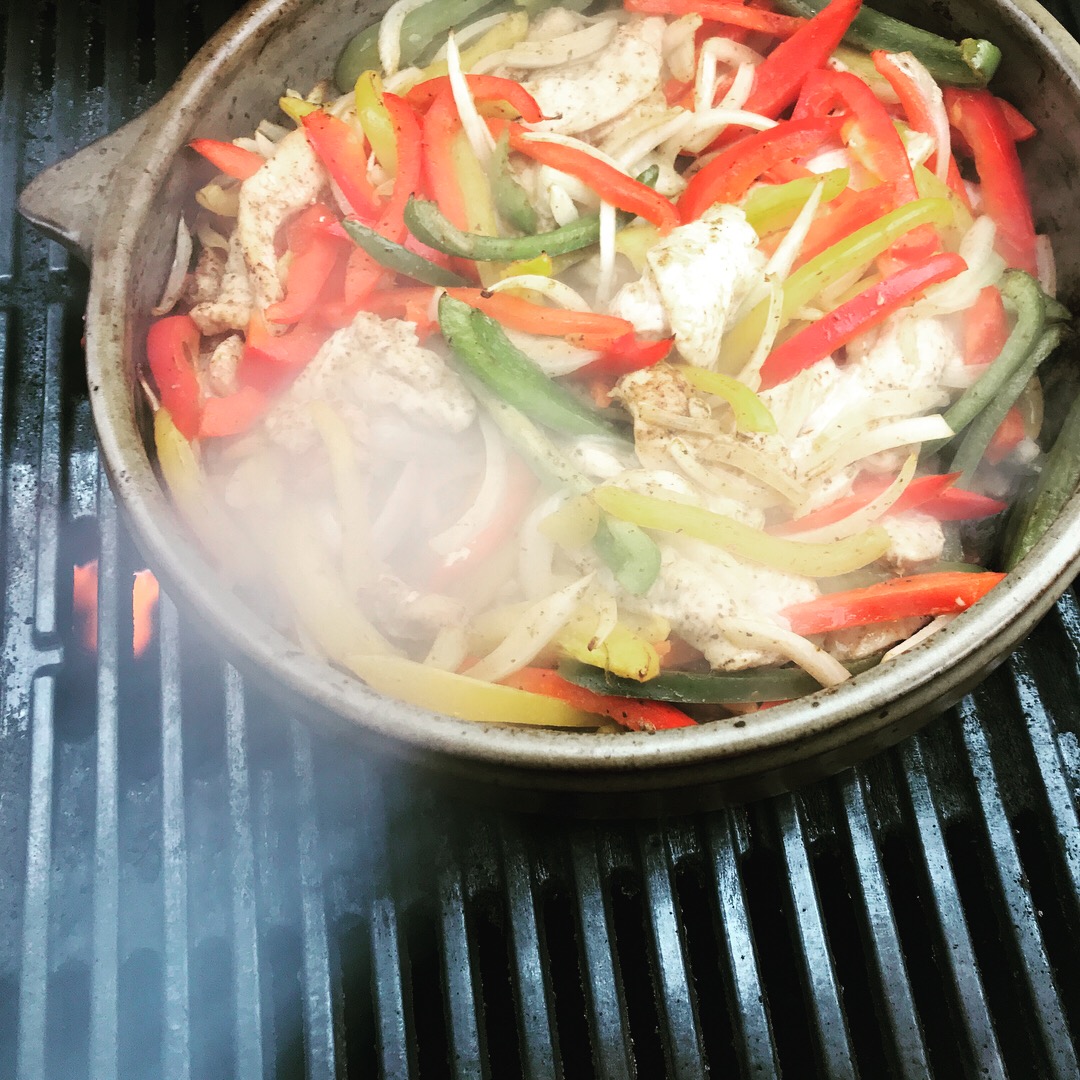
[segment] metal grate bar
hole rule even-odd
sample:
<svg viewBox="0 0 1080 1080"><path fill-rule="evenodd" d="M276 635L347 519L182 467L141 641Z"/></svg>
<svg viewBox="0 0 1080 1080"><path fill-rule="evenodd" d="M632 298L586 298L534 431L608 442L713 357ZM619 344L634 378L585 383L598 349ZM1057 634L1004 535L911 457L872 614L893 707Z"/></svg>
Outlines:
<svg viewBox="0 0 1080 1080"><path fill-rule="evenodd" d="M233 988L235 1007L236 1074L239 1080L259 1080L264 1075L262 1016L259 980L260 970L255 889L255 861L252 828L252 806L245 731L246 725L245 698L239 674L230 666L225 668L225 711L232 855L232 886Z"/></svg>
<svg viewBox="0 0 1080 1080"><path fill-rule="evenodd" d="M166 596L160 601L159 622L161 657L163 921L164 949L164 1008L163 1063L165 1074L172 1080L189 1080L191 1069L189 990L188 886L184 789L179 621L175 607Z"/></svg>
<svg viewBox="0 0 1080 1080"><path fill-rule="evenodd" d="M49 29L55 33L53 70L48 73L52 80L52 90L50 106L50 134L56 148L70 147L77 130L77 102L85 90L83 75L85 70L81 46L85 27L80 19L69 17L56 19L56 26ZM66 247L51 241L48 245L48 266L51 273L60 275L69 265L70 256Z"/></svg>
<svg viewBox="0 0 1080 1080"><path fill-rule="evenodd" d="M658 829L641 830L640 851L649 916L649 928L660 997L660 1011L665 1030L666 1051L669 1061L669 1075L678 1080L692 1080L705 1077L706 1071L701 1037L691 992L671 877L672 864L664 835Z"/></svg>
<svg viewBox="0 0 1080 1080"><path fill-rule="evenodd" d="M882 988L879 1006L887 1020L897 1074L921 1080L930 1074L930 1067L912 994L911 985L880 857L867 810L862 771L857 769L845 773L839 783L865 917L866 936L877 985Z"/></svg>
<svg viewBox="0 0 1080 1080"><path fill-rule="evenodd" d="M1015 844L990 755L990 750L973 697L969 696L960 704L963 736L992 853L995 878L1007 911L1003 927L1004 933L1011 937L1019 959L1020 976L1035 1008L1035 1024L1041 1035L1051 1075L1059 1078L1075 1077L1080 1069L1071 1045L1067 1026L1048 961L1029 892L1024 883L1024 873Z"/></svg>
<svg viewBox="0 0 1080 1080"><path fill-rule="evenodd" d="M414 1065L414 1041L408 1034L402 973L404 966L396 907L390 897L383 895L375 899L370 916L372 965L372 991L376 1020L380 1073L383 1080L408 1080L416 1075Z"/></svg>
<svg viewBox="0 0 1080 1080"><path fill-rule="evenodd" d="M337 1047L335 1038L325 904L319 867L319 837L315 815L315 784L310 735L294 720L290 725L293 759L298 780L297 836L301 895L304 969L303 974L304 997L303 1011L308 1077L312 1080L331 1080L338 1075Z"/></svg>
<svg viewBox="0 0 1080 1080"><path fill-rule="evenodd" d="M444 858L438 876L445 988L446 992L445 1006L450 1038L451 1065L454 1077L471 1080L484 1075L478 1018L479 1005L474 968L474 957L465 915L465 894L459 865L451 858Z"/></svg>
<svg viewBox="0 0 1080 1080"><path fill-rule="evenodd" d="M551 997L545 973L546 966L541 948L532 875L521 824L515 821L506 823L500 831L500 837L512 950L513 969L524 1075L531 1080L546 1080L557 1076L552 1026L553 1014Z"/></svg>
<svg viewBox="0 0 1080 1080"><path fill-rule="evenodd" d="M780 1072L770 1020L765 1005L764 989L749 920L745 893L739 872L732 814L711 816L707 825L710 869L718 901L729 978L734 1004L732 1022L737 1038L737 1047L743 1071L760 1077L779 1076Z"/></svg>
<svg viewBox="0 0 1080 1080"><path fill-rule="evenodd" d="M110 1080L117 1076L119 862L118 733L119 633L117 601L122 592L119 587L119 530L117 510L104 473L99 472L98 483L100 546L98 577L97 676L97 732L93 954L91 995L90 1060L95 1077Z"/></svg>
<svg viewBox="0 0 1080 1080"><path fill-rule="evenodd" d="M40 426L41 442L38 471L38 534L36 548L37 559L35 585L34 628L39 638L54 639L57 632L57 568L59 533L61 457L60 442L60 405L64 312L62 304L49 304L46 320L45 365Z"/></svg>
<svg viewBox="0 0 1080 1080"><path fill-rule="evenodd" d="M990 1015L953 869L944 840L942 825L923 764L920 740L916 737L904 744L900 753L909 799L917 830L927 881L933 900L942 939L939 955L949 971L958 1005L954 1021L965 1037L966 1047L980 1075L992 1080L1005 1080L1005 1070L997 1038Z"/></svg>
<svg viewBox="0 0 1080 1080"><path fill-rule="evenodd" d="M590 830L580 829L572 831L570 840L576 898L578 907L579 935L584 957L590 1031L598 1080L626 1080L637 1075L632 1059L626 1013L616 976L610 918L603 894L595 834Z"/></svg>
<svg viewBox="0 0 1080 1080"><path fill-rule="evenodd" d="M1038 686L1028 663L1026 647L1011 656L1009 664L1046 797L1046 810L1056 829L1059 850L1072 886L1071 902L1075 908L1080 905L1080 844L1076 841L1080 834L1080 820L1056 739L1051 717L1040 696ZM1075 605L1075 599L1067 592L1068 601Z"/></svg>
<svg viewBox="0 0 1080 1080"><path fill-rule="evenodd" d="M775 810L781 834L794 921L803 967L801 974L810 997L810 1007L824 1073L830 1077L855 1077L857 1073L840 997L840 990L825 931L824 922L813 874L798 800L792 796L782 796L775 800Z"/></svg>
<svg viewBox="0 0 1080 1080"><path fill-rule="evenodd" d="M30 810L27 828L26 881L24 897L20 983L18 1049L18 1076L27 1078L45 1076L46 1026L49 920L49 873L52 839L54 678L43 675L33 682L30 781Z"/></svg>
<svg viewBox="0 0 1080 1080"><path fill-rule="evenodd" d="M27 116L27 97L31 68L25 60L29 52L33 29L33 7L28 3L8 4L3 70L0 74L3 92L0 98L0 206L6 209L0 215L0 285L10 282L16 271L15 232L16 217L9 208L14 208L21 179L21 164L24 158L24 142L22 131Z"/></svg>

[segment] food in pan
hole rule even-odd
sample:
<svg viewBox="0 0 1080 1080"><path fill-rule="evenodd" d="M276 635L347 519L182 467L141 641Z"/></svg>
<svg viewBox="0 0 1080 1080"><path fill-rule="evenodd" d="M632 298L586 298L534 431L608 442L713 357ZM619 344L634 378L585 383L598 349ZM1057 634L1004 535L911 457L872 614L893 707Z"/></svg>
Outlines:
<svg viewBox="0 0 1080 1080"><path fill-rule="evenodd" d="M1038 535L1077 480L1077 436L1070 416L1048 463L1038 443L1043 411L1038 369L1063 337L1069 314L1055 298L1053 253L1034 225L1017 148L1035 128L987 86L1001 55L989 41L948 42L842 0L744 4L735 0L627 0L620 10L401 1L341 54L337 83L281 97L279 118L230 143L201 137L191 144L216 170L179 226L176 258L145 349L158 462L177 504L235 584L306 647L389 695L466 719L570 728L655 731L740 714L837 684L922 642L986 594ZM1017 496L1041 472L1034 495Z"/></svg>

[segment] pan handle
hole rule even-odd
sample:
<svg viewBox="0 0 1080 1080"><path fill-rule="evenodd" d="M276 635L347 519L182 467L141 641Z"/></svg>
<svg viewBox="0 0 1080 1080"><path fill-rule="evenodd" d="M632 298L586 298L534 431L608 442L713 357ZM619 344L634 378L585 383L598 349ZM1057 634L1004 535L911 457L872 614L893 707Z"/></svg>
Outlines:
<svg viewBox="0 0 1080 1080"><path fill-rule="evenodd" d="M112 181L119 166L153 122L158 105L139 115L113 133L100 139L42 171L21 193L18 204L22 215L52 238L70 248L86 263L90 263L102 216L110 197Z"/></svg>

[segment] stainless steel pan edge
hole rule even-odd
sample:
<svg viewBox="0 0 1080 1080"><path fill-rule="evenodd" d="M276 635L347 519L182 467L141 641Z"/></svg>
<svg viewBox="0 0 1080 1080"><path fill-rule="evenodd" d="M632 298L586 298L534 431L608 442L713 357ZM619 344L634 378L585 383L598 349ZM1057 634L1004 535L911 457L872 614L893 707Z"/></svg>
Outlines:
<svg viewBox="0 0 1080 1080"><path fill-rule="evenodd" d="M734 800L776 791L838 769L892 743L956 700L1029 632L1080 568L1080 497L1074 496L1051 531L1018 569L985 601L931 641L889 665L836 688L750 718L669 733L603 738L472 725L381 698L353 679L312 658L269 627L224 587L177 519L148 459L133 377L148 308L169 262L169 243L189 176L173 167L179 151L194 134L233 135L258 118L287 84L303 88L328 69L339 44L373 17L359 4L277 0L253 5L239 14L199 53L169 95L148 114L120 165L108 154L109 180L84 156L91 182L113 194L96 230L63 209L74 204L57 179L44 173L24 195L23 208L68 241L93 237L93 273L87 322L88 382L104 460L113 486L146 555L173 595L221 638L230 657L249 673L270 673L293 707L369 749L421 763L452 782L483 783L486 794L512 793L516 804L554 805L577 812L641 812ZM960 24L1009 34L1014 58L1022 40L1027 72L1017 69L1013 96L1023 103L1024 80L1050 78L1073 118L1080 118L1080 48L1041 6L1024 1L955 9ZM1047 215L1069 232L1069 198L1049 198ZM1068 150L1071 175L1080 169L1080 136L1073 134ZM1078 276L1066 266L1067 281L1074 287Z"/></svg>

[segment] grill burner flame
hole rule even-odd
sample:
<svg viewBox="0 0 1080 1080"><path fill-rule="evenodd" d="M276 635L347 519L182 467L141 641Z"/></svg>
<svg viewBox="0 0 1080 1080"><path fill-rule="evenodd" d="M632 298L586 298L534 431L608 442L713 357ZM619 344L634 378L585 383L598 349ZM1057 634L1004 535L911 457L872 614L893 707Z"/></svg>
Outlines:
<svg viewBox="0 0 1080 1080"><path fill-rule="evenodd" d="M72 594L73 627L77 639L88 652L97 652L98 563L96 559L73 567ZM147 568L133 574L132 595L132 651L136 658L143 656L153 639L155 628L155 614L160 592L159 584L154 574Z"/></svg>

